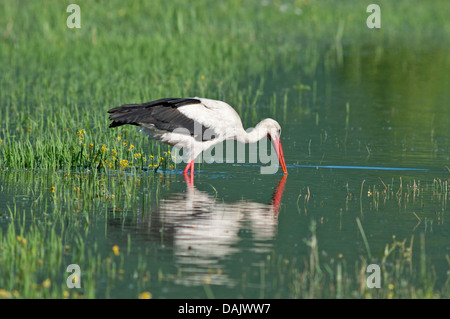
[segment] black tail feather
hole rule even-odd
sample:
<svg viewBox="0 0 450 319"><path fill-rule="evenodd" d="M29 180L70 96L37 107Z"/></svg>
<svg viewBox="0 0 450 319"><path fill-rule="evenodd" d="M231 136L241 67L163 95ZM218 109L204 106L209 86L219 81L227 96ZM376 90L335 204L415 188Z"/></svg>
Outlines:
<svg viewBox="0 0 450 319"><path fill-rule="evenodd" d="M134 125L152 124L161 129L171 131L176 128L181 127L187 127L190 129L194 126L194 121L181 113L178 109L179 107L191 104L198 104L202 102L198 99L186 98L167 98L140 104L128 104L113 108L108 111L110 114L109 119L113 121L110 125L111 128L127 124Z"/></svg>

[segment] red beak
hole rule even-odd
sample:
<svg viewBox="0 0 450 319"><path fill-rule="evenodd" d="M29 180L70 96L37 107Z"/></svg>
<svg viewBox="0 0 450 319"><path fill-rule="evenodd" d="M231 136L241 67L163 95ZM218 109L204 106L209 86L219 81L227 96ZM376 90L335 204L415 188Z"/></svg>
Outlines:
<svg viewBox="0 0 450 319"><path fill-rule="evenodd" d="M287 170L284 157L280 139L276 139L278 140L272 140L273 142L273 144L278 156L280 164L283 170L283 173L286 174L288 173Z"/></svg>

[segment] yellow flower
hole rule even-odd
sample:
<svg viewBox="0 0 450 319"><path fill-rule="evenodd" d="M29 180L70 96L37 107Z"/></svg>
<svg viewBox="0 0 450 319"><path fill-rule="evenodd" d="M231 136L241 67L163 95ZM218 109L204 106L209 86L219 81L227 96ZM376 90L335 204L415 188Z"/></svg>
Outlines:
<svg viewBox="0 0 450 319"><path fill-rule="evenodd" d="M101 149L102 151L103 152L109 151L108 150L108 148L106 148L105 144L103 144Z"/></svg>
<svg viewBox="0 0 450 319"><path fill-rule="evenodd" d="M119 140L120 142L121 138L120 135L119 137L118 135L117 140Z"/></svg>
<svg viewBox="0 0 450 319"><path fill-rule="evenodd" d="M114 245L112 248L113 251L116 256L119 256L120 254L119 247L118 245Z"/></svg>
<svg viewBox="0 0 450 319"><path fill-rule="evenodd" d="M82 130L78 131L77 134L79 136L84 136L86 132L85 131L83 128Z"/></svg>
<svg viewBox="0 0 450 319"><path fill-rule="evenodd" d="M139 299L150 299L152 298L152 294L149 292L141 292L143 293L139 294Z"/></svg>
<svg viewBox="0 0 450 319"><path fill-rule="evenodd" d="M42 284L43 287L45 288L49 288L51 285L51 281L48 277Z"/></svg>
<svg viewBox="0 0 450 319"><path fill-rule="evenodd" d="M53 185L51 188L51 192L55 192L55 187Z"/></svg>
<svg viewBox="0 0 450 319"><path fill-rule="evenodd" d="M117 155L117 151L114 149L112 149L113 154L116 155Z"/></svg>
<svg viewBox="0 0 450 319"><path fill-rule="evenodd" d="M84 129L83 129L79 131L78 130L77 134L79 138L80 141L83 140L84 136L86 133Z"/></svg>
<svg viewBox="0 0 450 319"><path fill-rule="evenodd" d="M120 167L125 168L128 166L128 160L121 160L119 163Z"/></svg>
<svg viewBox="0 0 450 319"><path fill-rule="evenodd" d="M12 296L10 292L3 289L0 289L0 298L5 299L10 299Z"/></svg>

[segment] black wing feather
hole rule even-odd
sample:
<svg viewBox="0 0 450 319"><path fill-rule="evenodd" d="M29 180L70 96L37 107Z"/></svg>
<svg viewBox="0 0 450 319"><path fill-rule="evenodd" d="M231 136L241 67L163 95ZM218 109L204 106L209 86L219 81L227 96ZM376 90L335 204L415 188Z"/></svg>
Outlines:
<svg viewBox="0 0 450 319"><path fill-rule="evenodd" d="M181 113L177 108L183 106L191 104L198 104L202 102L198 99L188 98L165 98L140 104L128 104L113 108L108 111L110 114L109 119L113 121L109 127L111 128L128 124L140 126L143 124L151 124L160 130L173 131L178 128L184 128L188 130L193 137L194 135L194 127L202 127L202 136L196 136L197 139L204 140L209 140L215 138L214 135L206 139L203 138L204 134L203 134L208 128L203 126L199 123Z"/></svg>

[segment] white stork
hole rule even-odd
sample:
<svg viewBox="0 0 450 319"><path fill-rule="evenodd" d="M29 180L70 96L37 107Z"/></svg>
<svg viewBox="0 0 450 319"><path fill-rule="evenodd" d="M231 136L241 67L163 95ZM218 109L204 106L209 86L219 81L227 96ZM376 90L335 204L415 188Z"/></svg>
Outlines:
<svg viewBox="0 0 450 319"><path fill-rule="evenodd" d="M189 161L183 173L187 175L190 169L191 181L193 183L194 165L194 160L200 153L212 146L225 140L233 139L243 143L254 143L267 136L271 141L277 153L279 161L284 173L287 175L287 171L280 140L281 128L277 121L269 118L263 120L249 133L244 130L240 117L234 109L225 102L210 99L194 97L196 98L165 98L141 104L128 104L116 107L108 111L110 114L109 119L113 121L109 127L115 127L127 124L140 126L151 138L170 145L179 147L188 152Z"/></svg>

